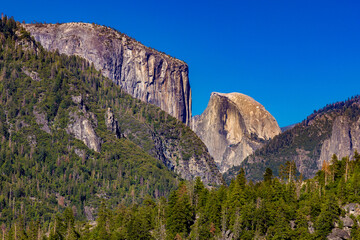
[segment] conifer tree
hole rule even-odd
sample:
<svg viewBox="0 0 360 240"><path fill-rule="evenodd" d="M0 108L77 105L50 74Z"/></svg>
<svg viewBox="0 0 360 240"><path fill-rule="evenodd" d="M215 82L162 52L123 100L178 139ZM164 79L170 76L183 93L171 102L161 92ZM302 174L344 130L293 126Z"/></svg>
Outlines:
<svg viewBox="0 0 360 240"><path fill-rule="evenodd" d="M168 235L167 233L169 239L173 239L177 235L185 237L189 234L190 228L194 221L194 214L187 188L184 182L179 184L179 188L174 192L170 195L168 204L167 215L167 227Z"/></svg>
<svg viewBox="0 0 360 240"><path fill-rule="evenodd" d="M264 182L269 183L271 183L273 177L273 173L271 169L270 168L266 168L264 175Z"/></svg>

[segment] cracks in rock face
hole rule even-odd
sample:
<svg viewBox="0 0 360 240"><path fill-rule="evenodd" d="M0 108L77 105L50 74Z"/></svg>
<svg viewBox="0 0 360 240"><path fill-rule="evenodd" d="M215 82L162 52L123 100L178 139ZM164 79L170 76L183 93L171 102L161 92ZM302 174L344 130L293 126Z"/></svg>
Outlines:
<svg viewBox="0 0 360 240"><path fill-rule="evenodd" d="M73 23L75 24L51 25L44 25L40 28L35 25L28 24L23 26L48 50L53 50L58 49L60 53L71 55L75 54L84 58L93 63L95 68L101 71L103 75L110 78L126 92L136 98L156 105L171 115L189 126L191 121L191 90L188 77L188 67L185 62L176 59L150 48L146 47L139 43L115 31L102 27L92 28L90 24L85 24Z"/></svg>
<svg viewBox="0 0 360 240"><path fill-rule="evenodd" d="M353 149L352 137L351 133L351 129L349 129L348 133L349 137L350 149L351 153Z"/></svg>
<svg viewBox="0 0 360 240"><path fill-rule="evenodd" d="M154 142L156 151L156 158L157 158L163 162L166 167L172 171L174 171L175 167L171 160L166 157L164 152L166 151L163 145L164 145L163 140L162 142L161 138L157 137L156 134L152 133L152 138Z"/></svg>

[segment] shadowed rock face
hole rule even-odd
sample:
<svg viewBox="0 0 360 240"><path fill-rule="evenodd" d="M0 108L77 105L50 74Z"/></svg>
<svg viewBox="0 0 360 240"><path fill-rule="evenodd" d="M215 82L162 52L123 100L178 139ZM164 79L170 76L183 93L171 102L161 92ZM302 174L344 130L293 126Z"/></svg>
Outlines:
<svg viewBox="0 0 360 240"><path fill-rule="evenodd" d="M23 26L47 50L54 50L58 49L60 53L71 55L77 55L82 57L93 63L96 69L101 71L103 75L111 79L131 95L145 102L151 103L156 105L179 120L189 125L191 118L191 91L188 76L188 66L184 62L147 47L132 39L127 36L109 28L93 24L79 23L68 23L64 24L24 24Z"/></svg>
<svg viewBox="0 0 360 240"><path fill-rule="evenodd" d="M227 171L230 167L240 165L243 160L255 150L263 145L268 140L281 133L281 131L274 117L260 104L250 97L243 94L237 93L221 94L223 93L212 93L207 107L201 115L193 118L192 128L206 145L210 153L219 167L221 172Z"/></svg>

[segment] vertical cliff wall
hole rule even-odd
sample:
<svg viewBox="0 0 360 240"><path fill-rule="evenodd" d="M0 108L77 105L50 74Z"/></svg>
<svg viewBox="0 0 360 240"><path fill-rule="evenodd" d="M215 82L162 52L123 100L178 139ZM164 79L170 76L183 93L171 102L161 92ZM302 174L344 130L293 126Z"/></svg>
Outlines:
<svg viewBox="0 0 360 240"><path fill-rule="evenodd" d="M360 117L357 121L353 121L345 116L340 116L335 119L332 128L332 133L330 138L324 141L321 150L320 158L318 161L318 166L322 166L323 161L331 162L332 156L334 153L340 158L347 156L352 157L355 150L360 151Z"/></svg>
<svg viewBox="0 0 360 240"><path fill-rule="evenodd" d="M23 26L47 50L55 50L68 55L77 55L82 57L93 63L96 69L101 71L106 76L122 87L127 92L133 96L145 102L151 103L158 106L179 120L189 125L191 118L191 91L188 76L188 67L186 63L150 48L146 47L135 40L125 35L110 28L93 24L81 23L67 23L63 24L24 24Z"/></svg>
<svg viewBox="0 0 360 240"><path fill-rule="evenodd" d="M206 110L199 116L193 118L192 128L200 138L206 145L210 153L213 157L221 172L225 172L231 167L240 165L243 160L255 150L260 147L268 140L281 133L281 131L274 117L260 104L250 97L243 94L237 93L221 94L223 93L212 93Z"/></svg>

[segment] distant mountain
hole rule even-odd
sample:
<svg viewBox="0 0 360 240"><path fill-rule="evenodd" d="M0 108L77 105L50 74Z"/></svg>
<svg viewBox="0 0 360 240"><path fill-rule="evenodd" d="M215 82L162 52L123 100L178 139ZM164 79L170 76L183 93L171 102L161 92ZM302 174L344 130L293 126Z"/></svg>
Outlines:
<svg viewBox="0 0 360 240"><path fill-rule="evenodd" d="M329 162L333 154L336 154L339 158L347 156L351 158L355 150L360 150L360 96L356 96L346 101L330 104L308 116L304 121L296 125L292 128L275 137L252 155L245 159L241 166L230 169L224 176L228 181L235 175L241 167L245 168L246 174L249 179L258 180L262 179L266 168L268 167L272 169L275 175L278 175L279 166L287 161L295 161L298 172L302 174L304 178L311 178L320 169L324 161Z"/></svg>
<svg viewBox="0 0 360 240"><path fill-rule="evenodd" d="M272 138L281 132L279 127L274 117L259 103L252 98L246 95L238 93L230 93L226 94L213 92L207 107L203 113L199 116L194 117L192 127L196 134L201 138L208 148L210 153L214 158L221 172L225 172L231 167L240 165L245 158Z"/></svg>
<svg viewBox="0 0 360 240"><path fill-rule="evenodd" d="M296 124L292 124L284 127L279 128L281 129L281 132L284 132L288 130L293 128L293 126L294 128Z"/></svg>
<svg viewBox="0 0 360 240"><path fill-rule="evenodd" d="M140 202L147 194L156 198L168 195L177 185L179 178L192 179L198 176L208 185L222 184L222 177L206 147L190 128L154 105L148 104L132 97L98 71L87 61L77 56L68 56L57 51L47 51L37 42L12 18L3 17L0 22L0 192L1 222L9 222L20 215L32 218L39 216L45 222L49 220L55 212L68 206L76 210L78 219L93 219L92 215L103 198L112 206L122 203L127 204Z"/></svg>

